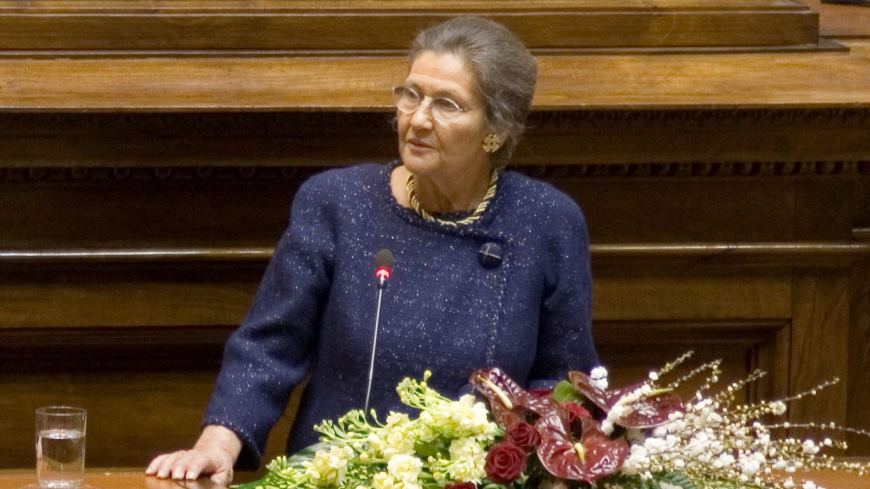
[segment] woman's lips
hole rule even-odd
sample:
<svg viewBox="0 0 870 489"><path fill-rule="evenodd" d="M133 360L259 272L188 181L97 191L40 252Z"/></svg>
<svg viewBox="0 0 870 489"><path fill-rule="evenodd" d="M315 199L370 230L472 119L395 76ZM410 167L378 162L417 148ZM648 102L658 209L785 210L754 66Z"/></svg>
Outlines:
<svg viewBox="0 0 870 489"><path fill-rule="evenodd" d="M418 151L422 151L434 149L431 146L419 140L415 139L411 139L407 141L413 150Z"/></svg>

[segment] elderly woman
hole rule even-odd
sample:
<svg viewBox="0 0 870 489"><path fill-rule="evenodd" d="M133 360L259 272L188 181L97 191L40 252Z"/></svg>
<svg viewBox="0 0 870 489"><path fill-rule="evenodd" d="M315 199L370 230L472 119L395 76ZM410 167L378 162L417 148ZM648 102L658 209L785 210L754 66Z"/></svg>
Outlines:
<svg viewBox="0 0 870 489"><path fill-rule="evenodd" d="M536 83L536 62L519 40L503 26L481 18L461 17L422 31L414 42L408 76L392 93L396 107L400 161L389 165L366 165L324 172L308 180L295 195L288 229L278 244L248 316L228 342L220 375L203 423L205 427L195 448L156 457L146 472L161 477L193 479L208 474L219 484L231 481L233 467L256 468L269 430L285 409L290 389L310 374L287 448L292 453L316 441L313 424L363 406L366 394L376 297L372 276L372 256L384 247L395 253L395 271L383 299L371 405L380 414L402 409L393 388L404 377L434 371L430 384L442 392L460 394L472 369L497 365L530 388L550 386L570 369L589 370L598 363L590 332L590 281L585 221L576 203L550 186L503 170L523 130Z"/></svg>

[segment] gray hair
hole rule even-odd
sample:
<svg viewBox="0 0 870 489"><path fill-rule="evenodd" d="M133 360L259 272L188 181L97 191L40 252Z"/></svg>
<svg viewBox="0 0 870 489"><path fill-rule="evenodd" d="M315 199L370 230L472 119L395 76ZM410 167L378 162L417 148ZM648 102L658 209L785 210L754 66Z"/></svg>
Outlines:
<svg viewBox="0 0 870 489"><path fill-rule="evenodd" d="M493 167L500 168L506 166L515 147L525 129L525 120L530 111L536 83L537 71L536 61L521 41L509 30L501 24L480 17L462 16L423 30L416 36L409 54L412 63L423 51L453 54L462 57L468 64L473 73L478 93L485 102L485 120L490 128L505 138L503 145L492 156Z"/></svg>

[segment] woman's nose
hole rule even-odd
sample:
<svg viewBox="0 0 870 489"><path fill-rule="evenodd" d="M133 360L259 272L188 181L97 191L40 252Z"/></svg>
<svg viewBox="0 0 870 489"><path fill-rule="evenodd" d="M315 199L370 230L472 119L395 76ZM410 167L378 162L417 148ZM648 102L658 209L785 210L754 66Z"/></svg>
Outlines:
<svg viewBox="0 0 870 489"><path fill-rule="evenodd" d="M416 128L421 128L430 129L433 127L433 123L431 109L431 104L428 98L423 100L413 113L411 116L411 124Z"/></svg>

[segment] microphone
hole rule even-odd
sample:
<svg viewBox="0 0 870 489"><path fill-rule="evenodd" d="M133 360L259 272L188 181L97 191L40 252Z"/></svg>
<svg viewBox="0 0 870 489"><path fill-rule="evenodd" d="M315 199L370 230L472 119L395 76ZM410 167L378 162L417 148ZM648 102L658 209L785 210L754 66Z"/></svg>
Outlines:
<svg viewBox="0 0 870 489"><path fill-rule="evenodd" d="M392 266L394 258L393 253L388 249L385 248L378 251L375 257L375 276L378 281L377 285L379 289L383 289L386 285L387 279L388 281L392 274Z"/></svg>
<svg viewBox="0 0 870 489"><path fill-rule="evenodd" d="M371 390L373 380L374 366L377 344L381 304L383 291L392 273L392 266L394 257L392 252L385 248L378 251L375 257L375 275L377 282L378 294L374 327L369 371L364 410L365 415L368 416Z"/></svg>

